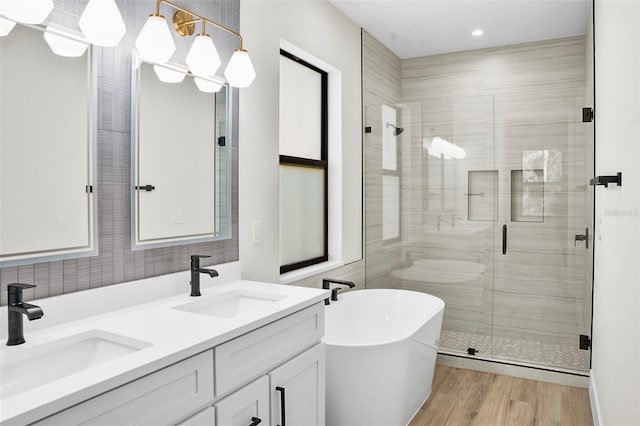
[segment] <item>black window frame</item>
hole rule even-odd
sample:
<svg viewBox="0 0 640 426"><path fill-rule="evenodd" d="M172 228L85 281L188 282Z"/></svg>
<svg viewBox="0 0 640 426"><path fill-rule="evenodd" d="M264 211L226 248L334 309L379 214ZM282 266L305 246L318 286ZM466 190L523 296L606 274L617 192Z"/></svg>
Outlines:
<svg viewBox="0 0 640 426"><path fill-rule="evenodd" d="M328 73L304 60L280 48L280 55L283 56L320 74L321 78L321 111L320 160L283 155L279 155L279 165L301 166L322 169L324 172L324 206L323 210L324 221L323 244L324 246L323 255L316 257L284 265L280 265L280 274L328 261Z"/></svg>

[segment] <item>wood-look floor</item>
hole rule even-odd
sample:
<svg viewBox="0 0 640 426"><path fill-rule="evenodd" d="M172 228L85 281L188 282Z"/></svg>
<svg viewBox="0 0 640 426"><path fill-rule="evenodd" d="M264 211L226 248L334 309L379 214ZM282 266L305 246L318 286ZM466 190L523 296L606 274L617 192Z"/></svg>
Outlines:
<svg viewBox="0 0 640 426"><path fill-rule="evenodd" d="M566 386L470 370L437 365L435 372L431 397L421 408L412 421L409 426L443 425L460 426L468 425L489 426L553 425L572 426L593 425L587 389Z"/></svg>

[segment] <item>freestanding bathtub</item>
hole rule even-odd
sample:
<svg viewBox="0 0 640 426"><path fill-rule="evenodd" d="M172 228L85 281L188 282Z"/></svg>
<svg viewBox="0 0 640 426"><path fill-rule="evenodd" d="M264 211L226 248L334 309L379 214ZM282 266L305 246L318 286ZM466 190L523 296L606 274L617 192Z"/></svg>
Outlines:
<svg viewBox="0 0 640 426"><path fill-rule="evenodd" d="M326 422L328 426L405 426L430 396L445 302L433 295L405 290L381 289L368 289L348 292L340 295L337 302L331 302L325 313L325 336L327 359L327 402Z"/></svg>

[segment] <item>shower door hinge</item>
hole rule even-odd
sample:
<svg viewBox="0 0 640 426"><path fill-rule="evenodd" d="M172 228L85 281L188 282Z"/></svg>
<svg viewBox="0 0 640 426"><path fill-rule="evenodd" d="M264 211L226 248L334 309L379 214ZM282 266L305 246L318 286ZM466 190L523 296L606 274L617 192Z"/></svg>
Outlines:
<svg viewBox="0 0 640 426"><path fill-rule="evenodd" d="M580 335L579 349L584 350L589 350L591 347L591 339L586 335Z"/></svg>
<svg viewBox="0 0 640 426"><path fill-rule="evenodd" d="M582 122L586 123L587 122L592 122L594 118L594 113L593 108L589 107L586 107L582 108Z"/></svg>
<svg viewBox="0 0 640 426"><path fill-rule="evenodd" d="M85 190L86 193L93 193L93 185L86 185Z"/></svg>

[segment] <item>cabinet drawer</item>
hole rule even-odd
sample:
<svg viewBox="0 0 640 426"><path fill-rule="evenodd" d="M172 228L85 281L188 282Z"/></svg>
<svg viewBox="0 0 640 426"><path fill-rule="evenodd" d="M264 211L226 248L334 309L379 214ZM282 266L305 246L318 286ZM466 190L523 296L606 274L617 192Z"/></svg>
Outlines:
<svg viewBox="0 0 640 426"><path fill-rule="evenodd" d="M216 426L230 426L239 425L246 426L257 422L262 426L269 426L270 411L269 402L269 378L266 376L263 377L233 393L216 404L217 418Z"/></svg>
<svg viewBox="0 0 640 426"><path fill-rule="evenodd" d="M93 398L36 423L38 425L118 425L156 425L175 424L209 405L213 403L213 352L209 350Z"/></svg>
<svg viewBox="0 0 640 426"><path fill-rule="evenodd" d="M216 426L215 419L215 407L209 407L190 418L179 424L178 426Z"/></svg>
<svg viewBox="0 0 640 426"><path fill-rule="evenodd" d="M321 340L324 332L324 306L321 302L310 307L234 339L215 348L215 373L216 395L221 396L263 374L274 367Z"/></svg>

